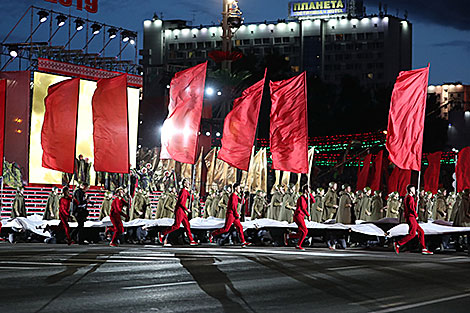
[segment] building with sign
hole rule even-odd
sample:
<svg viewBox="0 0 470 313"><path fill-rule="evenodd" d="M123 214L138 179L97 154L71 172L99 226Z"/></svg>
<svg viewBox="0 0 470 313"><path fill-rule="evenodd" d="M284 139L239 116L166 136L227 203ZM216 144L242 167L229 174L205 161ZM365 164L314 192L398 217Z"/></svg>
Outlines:
<svg viewBox="0 0 470 313"><path fill-rule="evenodd" d="M435 101L435 104L441 107L441 111L440 116L445 119L449 119L449 112L454 109L462 111L470 111L470 85L464 85L460 82L456 82L454 83L448 83L441 85L430 85L428 88L428 97L433 97Z"/></svg>
<svg viewBox="0 0 470 313"><path fill-rule="evenodd" d="M361 1L342 1L301 1L289 3L289 19L276 21L242 25L234 34L232 46L234 51L238 51L246 55L255 55L260 58L272 54L278 54L288 60L293 72L307 71L311 75L315 75L328 82L334 83L339 82L344 75L356 76L363 85L374 85L393 84L399 72L411 68L412 56L412 25L409 21L380 12L377 16L365 16ZM181 20L164 21L156 19L144 21L144 35L143 66L155 66L165 64L178 65L187 67L207 60L209 51L222 49L222 27L213 25L194 27Z"/></svg>

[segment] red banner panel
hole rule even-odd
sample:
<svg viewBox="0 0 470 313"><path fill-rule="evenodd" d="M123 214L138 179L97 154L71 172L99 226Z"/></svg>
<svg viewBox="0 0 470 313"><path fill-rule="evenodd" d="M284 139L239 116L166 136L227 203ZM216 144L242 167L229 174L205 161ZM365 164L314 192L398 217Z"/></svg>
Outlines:
<svg viewBox="0 0 470 313"><path fill-rule="evenodd" d="M270 127L271 149L273 164L272 169L298 173L308 173L308 137L307 106L306 72L287 80L275 82L270 82L272 107L270 117L271 123Z"/></svg>
<svg viewBox="0 0 470 313"><path fill-rule="evenodd" d="M48 94L45 100L45 111L44 120L41 133L41 145L43 150L42 161L42 167L67 173L74 173L74 166L76 146L76 139L80 82L80 78L74 78L51 85L48 89Z"/></svg>
<svg viewBox="0 0 470 313"><path fill-rule="evenodd" d="M458 154L456 170L457 188L457 192L460 192L466 189L470 189L470 147L466 147L461 150Z"/></svg>
<svg viewBox="0 0 470 313"><path fill-rule="evenodd" d="M263 93L265 81L265 76L263 79L244 91L241 97L235 99L232 111L226 117L224 123L224 130L222 140L222 147L218 154L218 158L224 161L230 165L241 170L248 171L253 145L255 138L259 114Z"/></svg>
<svg viewBox="0 0 470 313"><path fill-rule="evenodd" d="M127 78L125 74L117 77L98 80L97 88L93 96L92 104L93 118L93 131L95 171L99 172L122 173L129 173L130 168L129 155L129 141L128 118L127 93Z"/></svg>
<svg viewBox="0 0 470 313"><path fill-rule="evenodd" d="M0 176L3 176L3 167L4 149L4 145L5 123L5 117L6 99L6 95L7 81L1 78L0 83L0 159L1 163L0 170Z"/></svg>

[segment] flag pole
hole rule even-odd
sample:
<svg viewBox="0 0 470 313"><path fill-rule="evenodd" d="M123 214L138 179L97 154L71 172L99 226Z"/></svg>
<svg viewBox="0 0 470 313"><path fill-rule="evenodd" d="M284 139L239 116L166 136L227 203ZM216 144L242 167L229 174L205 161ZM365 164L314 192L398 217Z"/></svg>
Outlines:
<svg viewBox="0 0 470 313"><path fill-rule="evenodd" d="M256 146L256 137L255 139L255 144L253 145L252 152L250 156L250 160L249 165L247 170L247 174L245 178L245 181L243 187L246 188L246 184L247 185L250 168L251 160L253 156ZM243 209L245 197L245 191L243 191L242 196L241 204ZM250 193L250 188L248 188L248 192ZM244 213L245 216L246 214L246 212L242 212Z"/></svg>

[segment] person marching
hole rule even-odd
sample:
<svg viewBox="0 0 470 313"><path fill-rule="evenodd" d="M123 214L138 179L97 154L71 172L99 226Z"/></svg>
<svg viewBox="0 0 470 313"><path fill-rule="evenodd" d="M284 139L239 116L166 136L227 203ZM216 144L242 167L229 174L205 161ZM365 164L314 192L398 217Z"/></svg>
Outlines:
<svg viewBox="0 0 470 313"><path fill-rule="evenodd" d="M416 201L414 198L416 192L416 188L412 185L408 185L406 189L407 189L408 194L405 198L404 203L404 217L406 221L409 226L409 234L404 237L399 241L394 243L394 248L396 253L399 254L400 250L400 247L404 245L415 237L417 232L418 238L422 248L422 254L427 255L432 255L433 253L427 250L425 243L424 232L422 228L418 225L417 218L418 218Z"/></svg>
<svg viewBox="0 0 470 313"><path fill-rule="evenodd" d="M124 233L124 229L121 217L122 216L128 219L128 216L123 210L124 207L129 205L124 198L124 191L122 187L119 187L116 191L116 196L111 205L110 217L113 227L108 230L114 232L110 245L111 246L117 247L117 240L118 236Z"/></svg>
<svg viewBox="0 0 470 313"><path fill-rule="evenodd" d="M167 240L165 237L169 234L179 229L182 223L188 236L190 241L190 245L193 246L198 245L198 243L194 241L190 228L190 226L187 215L190 212L186 206L187 200L190 195L189 190L190 188L188 179L184 179L182 183L183 187L179 193L174 212L175 218L174 223L171 227L164 231L158 233L158 238L160 242L165 245L167 244Z"/></svg>
<svg viewBox="0 0 470 313"><path fill-rule="evenodd" d="M302 247L302 244L308 234L308 230L305 224L305 216L311 217L310 216L308 208L309 208L308 202L309 200L311 204L315 204L315 200L313 196L310 192L310 189L308 185L304 185L302 188L302 196L298 198L295 212L293 218L298 227L298 231L294 234L290 234L286 233L284 236L284 241L286 246L288 246L288 239L299 239L297 246L296 244L296 248L303 251L306 249Z"/></svg>
<svg viewBox="0 0 470 313"><path fill-rule="evenodd" d="M209 242L212 243L213 241L213 237L222 234L227 233L230 229L233 224L239 233L240 239L242 243L242 247L245 247L251 245L251 243L246 243L243 232L243 227L240 221L240 216L237 210L238 204L240 200L239 196L237 194L241 194L241 187L239 183L235 183L232 188L232 192L229 199L225 219L225 223L224 227L216 230L210 234Z"/></svg>
<svg viewBox="0 0 470 313"><path fill-rule="evenodd" d="M64 229L67 240L67 244L70 245L75 242L71 239L71 238L69 226L68 221L70 217L70 208L72 200L72 196L71 198L70 193L69 187L64 187L62 190L63 196L60 198L59 203L59 220L60 218L59 228L63 228Z"/></svg>

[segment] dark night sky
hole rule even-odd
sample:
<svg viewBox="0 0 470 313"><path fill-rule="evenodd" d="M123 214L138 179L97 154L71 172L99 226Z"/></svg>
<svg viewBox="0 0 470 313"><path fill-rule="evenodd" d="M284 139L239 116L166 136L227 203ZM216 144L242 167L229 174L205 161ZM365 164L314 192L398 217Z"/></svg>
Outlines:
<svg viewBox="0 0 470 313"><path fill-rule="evenodd" d="M408 10L408 18L413 24L413 68L424 67L429 61L431 65L430 85L445 82L461 81L466 84L470 84L470 2L465 0L449 0L445 1L429 0L394 0L389 2L381 1L388 4L388 13L395 15L399 9L399 16L403 17L404 11ZM186 0L99 0L99 9L97 14L90 14L88 18L141 32L143 20L152 18L154 12L163 13L164 19L184 19L193 21L194 25L218 23L222 5L220 0L206 0L202 1ZM0 0L0 39L2 40L26 10L29 5L34 5L68 13L69 9L49 3L44 0ZM287 17L287 8L288 0L240 0L240 7L244 13L245 22L256 22ZM28 35L22 32L29 29L29 21L12 34L10 42L25 40ZM367 13L372 14L377 13L379 0L366 0ZM79 34L74 41L75 48L82 48L84 39ZM86 17L86 13L71 9L71 14ZM38 37L34 40L47 40L47 36L38 32ZM126 57L131 57L133 53L132 49L127 48L124 53ZM56 43L63 38L63 34L58 33Z"/></svg>

